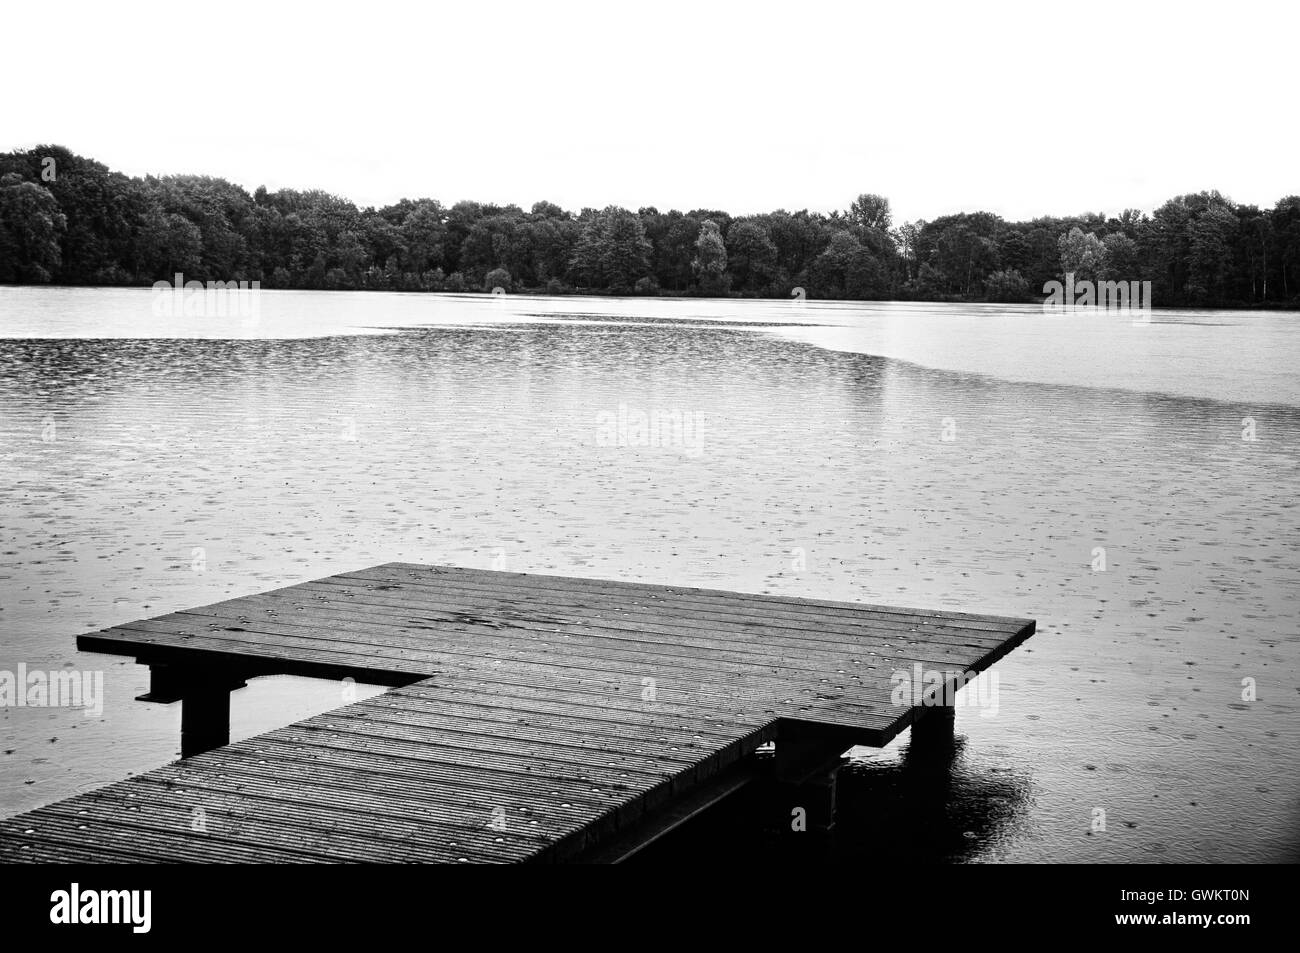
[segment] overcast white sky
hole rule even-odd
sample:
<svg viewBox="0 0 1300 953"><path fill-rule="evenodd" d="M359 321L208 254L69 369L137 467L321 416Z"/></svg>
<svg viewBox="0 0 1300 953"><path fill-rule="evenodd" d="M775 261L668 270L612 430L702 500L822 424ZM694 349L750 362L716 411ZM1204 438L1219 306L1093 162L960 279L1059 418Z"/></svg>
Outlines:
<svg viewBox="0 0 1300 953"><path fill-rule="evenodd" d="M222 176L246 186L323 188L367 205L421 196L530 204L543 197L569 208L606 205L721 208L736 214L783 208L829 211L867 190L888 196L898 221L985 208L1011 218L1152 207L1178 193L1216 187L1235 200L1268 205L1300 190L1296 57L1300 3L1235 0L1229 4L1113 2L1068 3L674 2L637 5L569 2L353 3L126 3L14 3L6 5L0 75L0 151L55 142L130 174L194 172Z"/></svg>

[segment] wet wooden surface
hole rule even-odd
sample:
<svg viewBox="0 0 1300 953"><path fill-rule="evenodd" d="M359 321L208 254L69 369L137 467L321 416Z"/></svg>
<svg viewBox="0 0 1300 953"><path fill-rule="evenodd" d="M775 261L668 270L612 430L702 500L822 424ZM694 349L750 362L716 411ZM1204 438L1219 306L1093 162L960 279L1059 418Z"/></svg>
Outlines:
<svg viewBox="0 0 1300 953"><path fill-rule="evenodd" d="M395 686L384 694L0 822L0 861L499 862L570 859L624 833L771 740L833 731L850 744L882 746L911 723L916 709L893 698L893 673L922 668L956 674L980 672L1033 633L1034 622L1022 619L628 583L393 563L133 623L79 637L78 646L192 673L221 672L243 678L282 673Z"/></svg>

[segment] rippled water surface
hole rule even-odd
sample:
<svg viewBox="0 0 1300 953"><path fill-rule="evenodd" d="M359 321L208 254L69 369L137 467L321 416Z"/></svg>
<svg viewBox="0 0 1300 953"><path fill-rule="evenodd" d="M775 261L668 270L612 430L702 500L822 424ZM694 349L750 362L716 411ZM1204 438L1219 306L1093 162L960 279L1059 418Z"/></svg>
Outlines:
<svg viewBox="0 0 1300 953"><path fill-rule="evenodd" d="M1030 308L264 292L256 319L162 319L151 313L148 290L0 289L0 669L104 669L107 700L98 719L68 709L0 708L0 812L10 814L162 764L178 754L178 710L135 702L148 673L128 660L76 653L73 636L88 630L395 559L505 568L1019 615L1039 619L1039 634L998 664L998 712L958 709L961 748L944 785L917 784L904 737L880 753L857 749L843 780L840 829L816 857L1127 862L1269 860L1300 857L1300 573L1296 491L1300 466L1300 319L1288 315L1158 312L1146 328L1113 319L1049 318ZM335 684L271 678L235 695L233 734L242 737L340 704ZM788 850L724 819L691 832L686 848L730 855ZM683 421L637 446L611 437L611 420ZM1253 679L1258 698L1243 700L1243 679Z"/></svg>

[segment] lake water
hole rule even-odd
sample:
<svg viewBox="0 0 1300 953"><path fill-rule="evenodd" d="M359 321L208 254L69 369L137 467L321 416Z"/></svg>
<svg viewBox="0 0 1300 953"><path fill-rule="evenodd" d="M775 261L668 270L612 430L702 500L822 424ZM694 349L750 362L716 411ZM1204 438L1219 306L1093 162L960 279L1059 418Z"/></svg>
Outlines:
<svg viewBox="0 0 1300 953"><path fill-rule="evenodd" d="M1030 307L262 292L256 317L156 316L148 289L0 289L0 670L103 669L106 698L100 718L61 708L0 708L0 814L17 813L178 757L178 709L137 703L148 673L126 660L74 652L77 633L387 561L437 562L1036 617L1039 634L998 664L998 712L958 709L959 753L942 793L909 782L906 736L881 752L856 749L843 776L840 830L804 856L875 864L913 859L1045 861L1262 861L1300 858L1300 511L1300 315L1232 312L1157 312L1148 326L1111 316L1049 317ZM337 684L267 678L234 695L232 734L241 738L341 704ZM761 856L792 849L725 820L693 830L675 849ZM642 414L686 424L645 445L620 446L605 425Z"/></svg>

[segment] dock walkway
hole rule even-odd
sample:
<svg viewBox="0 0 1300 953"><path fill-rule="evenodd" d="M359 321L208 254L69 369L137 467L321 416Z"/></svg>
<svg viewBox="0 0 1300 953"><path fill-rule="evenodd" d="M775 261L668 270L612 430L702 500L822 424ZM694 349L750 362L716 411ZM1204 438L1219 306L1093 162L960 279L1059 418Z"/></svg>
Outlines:
<svg viewBox="0 0 1300 953"><path fill-rule="evenodd" d="M802 752L807 770L854 745L883 746L929 708L917 697L898 705L895 672L938 672L945 683L984 670L1034 632L1031 620L631 583L390 563L79 636L79 649L133 657L151 668L150 701L182 701L182 761L0 822L0 862L504 862L581 860L664 819L734 788L738 769L759 746L772 741L789 764ZM386 685L389 692L229 745L229 697L250 678L284 674Z"/></svg>

